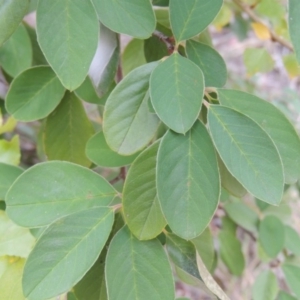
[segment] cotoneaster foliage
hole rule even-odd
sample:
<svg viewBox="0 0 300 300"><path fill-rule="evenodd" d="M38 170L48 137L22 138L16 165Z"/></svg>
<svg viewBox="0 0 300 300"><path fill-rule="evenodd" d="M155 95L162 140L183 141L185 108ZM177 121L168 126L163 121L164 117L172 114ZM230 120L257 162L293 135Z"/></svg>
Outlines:
<svg viewBox="0 0 300 300"><path fill-rule="evenodd" d="M232 276L242 277L248 263L245 253L245 240L240 233L247 234L258 249L258 257L267 267L260 271L252 288L253 300L300 299L300 244L299 229L293 227L288 215L284 220L280 213L284 209L283 196L289 185L295 186L300 177L300 139L293 125L283 112L271 103L245 91L227 88L227 64L213 46L208 28L211 23L220 28L235 20L239 34L248 30L250 22L254 31L259 38L272 40L289 49L289 58L285 60L288 72L292 75L300 59L300 5L298 0L289 0L287 20L281 1L259 0L83 0L0 0L0 67L7 90L0 91L2 115L0 125L0 300L36 300L59 299L94 300L174 300L176 296L175 282L180 281L195 286L213 299L229 299L225 281L222 290L213 276L220 260ZM273 61L266 49L245 49L244 60L248 75L273 69ZM34 141L35 161L26 164L23 156L20 168L20 144L23 150L24 140L19 138L24 132ZM286 34L281 35L261 22L256 13L278 23L288 24L291 44ZM275 263L284 275L286 287L283 291L272 269ZM32 27L22 20L31 11L36 11L36 25ZM126 48L122 47L124 36L127 42Z"/></svg>

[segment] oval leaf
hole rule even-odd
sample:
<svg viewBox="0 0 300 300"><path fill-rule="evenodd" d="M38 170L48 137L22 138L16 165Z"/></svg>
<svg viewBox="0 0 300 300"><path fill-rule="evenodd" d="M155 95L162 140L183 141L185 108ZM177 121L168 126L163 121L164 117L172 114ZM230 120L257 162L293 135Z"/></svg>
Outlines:
<svg viewBox="0 0 300 300"><path fill-rule="evenodd" d="M86 77L97 47L99 27L97 17L93 6L90 1L74 0L40 0L38 4L37 13L37 32L39 44L47 60L65 87L70 90L74 90L80 86Z"/></svg>
<svg viewBox="0 0 300 300"><path fill-rule="evenodd" d="M241 243L232 232L226 230L222 230L219 234L220 250L220 254L221 258L229 270L231 274L238 276L241 276L244 270L245 266L245 259L242 251L242 247Z"/></svg>
<svg viewBox="0 0 300 300"><path fill-rule="evenodd" d="M186 51L188 58L200 67L203 73L205 81L205 86L212 87L221 87L225 85L227 78L227 70L226 65L223 59L218 52L209 46L192 40L189 40L186 44Z"/></svg>
<svg viewBox="0 0 300 300"><path fill-rule="evenodd" d="M105 271L106 277L106 282L108 290L108 298L111 300L120 300L129 299L133 300L144 299L146 294L147 300L156 300L158 299L171 300L175 299L173 278L170 264L162 246L158 240L145 241L141 242L132 235L127 227L124 227L116 234L111 243L107 254Z"/></svg>
<svg viewBox="0 0 300 300"><path fill-rule="evenodd" d="M4 200L7 192L10 187L17 178L18 177L22 174L23 170L21 168L11 165L3 163L0 163L0 200Z"/></svg>
<svg viewBox="0 0 300 300"><path fill-rule="evenodd" d="M108 206L113 200L117 193L112 186L99 175L90 170L74 164L66 162L48 162L39 164L25 171L14 183L6 195L7 212L10 218L19 225L26 227L37 227L47 225L60 218L67 215L90 208ZM34 188L31 184L34 183Z"/></svg>
<svg viewBox="0 0 300 300"><path fill-rule="evenodd" d="M1 27L0 36L0 48L4 42L12 35L17 28L20 23L27 12L29 7L29 0L0 0L0 29Z"/></svg>
<svg viewBox="0 0 300 300"><path fill-rule="evenodd" d="M124 217L129 228L138 239L143 240L152 239L161 233L166 224L157 196L156 183L156 159L159 143L157 142L138 156L130 168L128 173L126 179L123 191L123 203Z"/></svg>
<svg viewBox="0 0 300 300"><path fill-rule="evenodd" d="M163 212L170 227L175 234L185 239L191 239L200 235L203 231L210 221L218 205L220 189L220 183L216 157L212 143L205 127L201 122L197 121L193 128L185 136L169 131L163 138L158 152L157 181L158 197L162 207Z"/></svg>
<svg viewBox="0 0 300 300"><path fill-rule="evenodd" d="M300 296L300 288L299 284L300 272L300 267L295 265L288 264L284 264L282 267L286 280L287 284L297 297L299 300Z"/></svg>
<svg viewBox="0 0 300 300"><path fill-rule="evenodd" d="M156 112L162 121L174 131L180 133L185 133L192 127L199 115L201 108L204 91L204 79L202 71L194 63L176 53L170 57L159 65L153 72L150 79L150 93L153 106Z"/></svg>
<svg viewBox="0 0 300 300"><path fill-rule="evenodd" d="M92 0L98 15L99 20L107 27L111 29L112 31L132 36L136 38L143 39L148 38L152 33L155 29L156 22L154 13L151 4L149 0L117 0L113 1L109 0Z"/></svg>
<svg viewBox="0 0 300 300"><path fill-rule="evenodd" d="M289 226L285 226L285 247L290 251L295 254L295 255L300 256L300 237L297 231L293 229L293 228Z"/></svg>
<svg viewBox="0 0 300 300"><path fill-rule="evenodd" d="M44 142L45 152L49 160L63 160L73 162L88 167L92 164L87 158L85 154L85 150L87 142L92 136L94 132L92 125L86 114L83 106L79 99L72 93L67 92L59 105L51 115L47 118L44 131Z"/></svg>
<svg viewBox="0 0 300 300"><path fill-rule="evenodd" d="M285 239L285 230L284 226L280 220L280 219L274 216L270 215L270 216L265 217L261 222L259 226L259 240L262 247L266 254L270 257L275 258L283 248L284 247Z"/></svg>
<svg viewBox="0 0 300 300"><path fill-rule="evenodd" d="M105 105L103 129L107 144L116 152L123 155L131 155L145 147L152 139L159 125L159 121L156 115L149 112L148 106L149 94L149 78L152 71L157 65L157 63L151 63L138 68L133 71L120 82L110 95Z"/></svg>
<svg viewBox="0 0 300 300"><path fill-rule="evenodd" d="M114 215L112 210L108 208L94 208L67 216L54 223L46 230L38 241L28 258L24 267L23 284L24 295L32 300L36 300L47 299L61 294L68 291L71 287L79 281L92 266L98 257L107 240L113 225ZM56 279L59 273L59 280Z"/></svg>
<svg viewBox="0 0 300 300"><path fill-rule="evenodd" d="M246 115L260 125L270 136L277 148L282 160L285 177L285 182L290 184L296 182L300 177L300 140L298 135L293 126L283 113L272 104L257 97L244 92L233 90L227 90L219 89L218 93L221 104L236 110Z"/></svg>
<svg viewBox="0 0 300 300"><path fill-rule="evenodd" d="M272 271L266 270L261 272L256 279L254 285L253 284L252 294L253 300L273 300L275 299L279 289L276 277Z"/></svg>
<svg viewBox="0 0 300 300"><path fill-rule="evenodd" d="M17 76L20 73L31 66L32 62L32 48L30 38L23 24L20 24L16 31L14 33L0 49L0 62L1 66L6 73L13 77ZM0 26L1 30L2 32L2 28ZM1 1L0 4L1 7Z"/></svg>
<svg viewBox="0 0 300 300"><path fill-rule="evenodd" d="M210 130L212 138L222 160L230 172L248 191L261 200L274 205L278 205L282 199L284 179L281 160L277 150L273 142L265 131L255 122L246 116L236 111L226 107L211 105L209 109L208 120Z"/></svg>
<svg viewBox="0 0 300 300"><path fill-rule="evenodd" d="M14 118L20 121L34 121L46 117L54 110L61 100L65 92L65 88L61 84L56 75L50 67L42 66L26 70L13 80L7 95L6 98L6 109Z"/></svg>
<svg viewBox="0 0 300 300"><path fill-rule="evenodd" d="M136 154L129 156L122 156L115 152L111 150L107 144L104 136L103 132L99 132L93 136L88 142L86 146L86 154L89 159L97 165L104 167L119 167L128 165L132 163L138 154Z"/></svg>
<svg viewBox="0 0 300 300"><path fill-rule="evenodd" d="M195 36L204 30L214 19L217 15L221 8L224 0L184 0L186 1L178 0L170 0L170 19L172 30L176 39L178 43L183 40L186 40Z"/></svg>

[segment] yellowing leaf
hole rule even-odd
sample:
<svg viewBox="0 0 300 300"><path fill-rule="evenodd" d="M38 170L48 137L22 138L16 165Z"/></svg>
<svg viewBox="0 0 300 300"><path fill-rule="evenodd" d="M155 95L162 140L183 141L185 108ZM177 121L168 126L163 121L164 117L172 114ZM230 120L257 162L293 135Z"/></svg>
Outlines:
<svg viewBox="0 0 300 300"><path fill-rule="evenodd" d="M292 79L300 75L300 66L299 66L297 61L296 56L295 54L289 54L283 57L283 59L284 65L289 76Z"/></svg>
<svg viewBox="0 0 300 300"><path fill-rule="evenodd" d="M223 5L223 6L213 23L213 24L218 31L221 31L223 27L224 27L230 23L232 16L232 11L229 7L228 5Z"/></svg>
<svg viewBox="0 0 300 300"><path fill-rule="evenodd" d="M6 163L9 164L18 165L20 161L21 154L20 153L20 149L19 136L14 136L12 140L11 141L1 140L0 141L0 162Z"/></svg>
<svg viewBox="0 0 300 300"><path fill-rule="evenodd" d="M267 72L271 71L274 67L274 61L268 52L264 49L249 48L245 50L243 58L247 71L247 75L251 77L252 76L259 72Z"/></svg>
<svg viewBox="0 0 300 300"><path fill-rule="evenodd" d="M254 22L255 23L251 23L251 25L257 37L262 40L269 40L271 37L268 27L267 27L263 24L262 23Z"/></svg>

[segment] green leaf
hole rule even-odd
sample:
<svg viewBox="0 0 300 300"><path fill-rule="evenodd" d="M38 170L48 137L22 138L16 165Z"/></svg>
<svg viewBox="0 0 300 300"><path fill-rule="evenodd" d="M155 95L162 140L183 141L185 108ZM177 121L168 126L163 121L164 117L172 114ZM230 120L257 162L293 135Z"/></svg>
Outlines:
<svg viewBox="0 0 300 300"><path fill-rule="evenodd" d="M144 49L145 57L148 63L149 62L158 61L164 57L169 55L168 49L165 43L162 41L156 36L153 36L148 39L144 41Z"/></svg>
<svg viewBox="0 0 300 300"><path fill-rule="evenodd" d="M157 173L157 181L158 197L162 207L163 212L170 227L175 234L185 239L193 239L201 234L210 221L218 205L220 190L220 183L216 157L213 145L205 127L199 120L186 135L182 135L169 131L163 138L158 152Z"/></svg>
<svg viewBox="0 0 300 300"><path fill-rule="evenodd" d="M159 142L157 142L141 153L131 166L127 175L123 191L123 203L124 217L129 228L134 235L140 240L147 240L158 236L166 225L166 222L161 210L160 204L157 197L156 180L156 160Z"/></svg>
<svg viewBox="0 0 300 300"><path fill-rule="evenodd" d="M246 116L236 111L226 107L210 105L208 116L208 122L212 138L222 160L231 174L252 194L261 200L274 205L278 205L282 199L284 180L281 159L273 142L265 131L255 122Z"/></svg>
<svg viewBox="0 0 300 300"><path fill-rule="evenodd" d="M252 289L252 294L253 300L273 300L275 299L278 292L278 285L276 277L272 271L266 270L260 273L256 279Z"/></svg>
<svg viewBox="0 0 300 300"><path fill-rule="evenodd" d="M192 243L182 239L177 236L173 234L167 234L167 241L166 243L168 254L170 258L176 266L183 270L192 276L201 280L197 265L196 256L196 249Z"/></svg>
<svg viewBox="0 0 300 300"><path fill-rule="evenodd" d="M63 97L65 90L56 75L50 67L42 66L28 69L15 78L12 83L6 97L6 110L16 119L22 121L34 121L48 116L57 106Z"/></svg>
<svg viewBox="0 0 300 300"><path fill-rule="evenodd" d="M300 46L299 27L300 25L298 15L299 17L300 8L300 4L298 0L289 0L288 11L289 12L288 19L289 31L290 37L294 47L298 62L300 65Z"/></svg>
<svg viewBox="0 0 300 300"><path fill-rule="evenodd" d="M80 87L75 90L74 92L76 95L78 97L84 101L89 103L96 104L102 104L101 101L100 97L97 94L94 87L92 82L89 76L88 75Z"/></svg>
<svg viewBox="0 0 300 300"><path fill-rule="evenodd" d="M25 300L25 297L23 296L22 285L22 276L25 260L23 259L18 259L18 258L9 263L9 264L6 270L1 277L0 284L0 288L1 292L0 299L3 300Z"/></svg>
<svg viewBox="0 0 300 300"><path fill-rule="evenodd" d="M21 22L26 13L27 13L29 5L29 1L27 0L0 0L0 29L1 27L0 36L0 48L4 42L12 35L17 28L18 26Z"/></svg>
<svg viewBox="0 0 300 300"><path fill-rule="evenodd" d="M25 23L25 27L30 38L32 47L32 56L33 54L32 60L32 64L33 66L44 65L48 65L48 63L38 43L37 38L36 30L30 26L26 24ZM37 1L39 0L35 0Z"/></svg>
<svg viewBox="0 0 300 300"><path fill-rule="evenodd" d="M92 267L85 275L75 286L73 289L77 300L108 300L107 295L105 283L105 276L104 272L105 266L106 249L104 248L99 258Z"/></svg>
<svg viewBox="0 0 300 300"><path fill-rule="evenodd" d="M202 279L206 285L209 290L221 300L230 300L227 296L219 286L207 269L204 264L199 254L197 252L197 263L199 272Z"/></svg>
<svg viewBox="0 0 300 300"><path fill-rule="evenodd" d="M193 63L189 60L175 53L159 65L153 72L150 79L150 93L153 106L160 119L169 127L176 132L181 133L186 133L193 125L198 117L200 112L204 90L204 79L202 71Z"/></svg>
<svg viewBox="0 0 300 300"><path fill-rule="evenodd" d="M8 190L13 183L17 178L17 177L21 175L23 171L21 168L11 165L3 163L0 163L0 200L4 200L6 194Z"/></svg>
<svg viewBox="0 0 300 300"><path fill-rule="evenodd" d="M224 230L223 230L219 233L220 251L220 255L222 260L230 271L230 273L236 276L240 276L242 275L245 268L245 259L242 251L242 247L241 243L232 232Z"/></svg>
<svg viewBox="0 0 300 300"><path fill-rule="evenodd" d="M21 156L20 149L20 147L19 136L15 135L10 141L2 140L0 140L0 163L3 163L15 165L19 165Z"/></svg>
<svg viewBox="0 0 300 300"><path fill-rule="evenodd" d="M32 62L32 48L30 38L23 24L20 24L16 31L14 33L0 49L0 62L1 66L10 76L14 77L23 71L31 66Z"/></svg>
<svg viewBox="0 0 300 300"><path fill-rule="evenodd" d="M261 222L259 226L259 240L262 247L266 253L269 257L275 258L283 248L284 247L285 237L285 230L284 226L280 220L280 219L274 216L266 216Z"/></svg>
<svg viewBox="0 0 300 300"><path fill-rule="evenodd" d="M300 237L297 231L295 231L292 227L288 226L285 226L285 247L290 251L295 254L295 255L300 256Z"/></svg>
<svg viewBox="0 0 300 300"><path fill-rule="evenodd" d="M207 227L202 234L194 239L190 240L194 245L197 251L201 257L206 267L209 271L212 269L215 257L215 255L213 237L209 228L210 227Z"/></svg>
<svg viewBox="0 0 300 300"><path fill-rule="evenodd" d="M277 297L277 300L297 300L296 298L283 291L280 291Z"/></svg>
<svg viewBox="0 0 300 300"><path fill-rule="evenodd" d="M284 264L282 267L285 277L287 283L290 288L297 297L298 298L300 298L300 288L299 284L300 272L300 267L298 266L293 265L289 264Z"/></svg>
<svg viewBox="0 0 300 300"><path fill-rule="evenodd" d="M96 14L92 4L88 1L74 0L54 0L50 1L44 0L40 0L38 4L37 13L37 30L38 40L42 50L47 60L65 87L70 90L74 90L80 86L86 77L97 47L99 27Z"/></svg>
<svg viewBox="0 0 300 300"><path fill-rule="evenodd" d="M35 241L34 237L30 234L29 230L18 226L9 219L4 211L0 211L0 256L6 256L4 255L13 256L24 257L24 258L28 256Z"/></svg>
<svg viewBox="0 0 300 300"><path fill-rule="evenodd" d="M170 264L162 246L158 240L142 241L137 240L130 232L128 228L124 227L117 233L111 242L107 255L105 272L106 276L106 282L108 290L108 298L112 300L118 300L131 299L133 300L144 299L146 294L147 300L156 300L158 299L171 300L175 299L173 278Z"/></svg>
<svg viewBox="0 0 300 300"><path fill-rule="evenodd" d="M159 125L159 121L156 115L149 112L148 106L149 94L149 78L152 71L157 65L157 63L151 63L138 68L133 71L120 82L110 95L106 103L104 112L103 129L107 143L112 150L122 155L132 155L145 147L152 139Z"/></svg>
<svg viewBox="0 0 300 300"><path fill-rule="evenodd" d="M76 212L91 208L108 206L113 200L118 192L105 180L99 175L90 170L74 164L66 162L47 162L38 164L24 172L14 183L6 195L7 212L9 217L18 224L25 227L35 227L47 225L60 218ZM34 181L34 189L31 187Z"/></svg>
<svg viewBox="0 0 300 300"><path fill-rule="evenodd" d="M300 177L300 140L298 135L292 124L290 122L281 111L270 103L250 94L234 90L226 90L220 89L218 91L219 99L222 105L232 108L246 115L260 125L269 135L274 142L282 159L286 183L295 183Z"/></svg>
<svg viewBox="0 0 300 300"><path fill-rule="evenodd" d="M45 152L49 160L63 160L73 162L87 167L91 164L85 154L85 148L88 141L92 136L94 132L92 125L86 114L83 106L79 99L72 93L67 92L59 105L47 119L46 122L44 136L44 140Z"/></svg>
<svg viewBox="0 0 300 300"><path fill-rule="evenodd" d="M195 36L204 30L214 19L217 15L221 8L224 0L186 0L183 2L180 0L170 0L170 17L171 25L175 38L178 43L183 40L186 40Z"/></svg>
<svg viewBox="0 0 300 300"><path fill-rule="evenodd" d="M211 47L207 45L191 40L186 42L186 51L188 58L201 68L204 76L205 82L205 86L212 87L220 87L224 86L227 80L227 70L226 65L223 59L218 52Z"/></svg>
<svg viewBox="0 0 300 300"><path fill-rule="evenodd" d="M229 217L237 224L247 230L252 231L257 231L257 227L259 220L259 218L256 212L242 202L236 202L232 203L229 203L225 204L224 208Z"/></svg>
<svg viewBox="0 0 300 300"><path fill-rule="evenodd" d="M123 156L111 150L107 144L104 135L102 131L95 134L88 142L86 146L86 155L91 161L97 165L104 167L119 167L128 165L132 163L139 153L129 156Z"/></svg>
<svg viewBox="0 0 300 300"><path fill-rule="evenodd" d="M78 212L60 219L49 226L40 238L28 258L24 268L23 285L24 295L32 300L39 300L57 296L67 291L83 277L88 270L92 267L104 246L108 238L113 225L114 215L112 210L108 208L95 208ZM51 253L51 259L49 259L49 253ZM59 273L59 280L56 279Z"/></svg>
<svg viewBox="0 0 300 300"><path fill-rule="evenodd" d="M145 39L149 37L155 29L156 22L154 13L151 4L149 0L117 0L113 1L109 0L103 0L99 1L95 0L92 0L98 15L99 20L107 27L111 29L112 31L132 36L133 37L141 39Z"/></svg>
<svg viewBox="0 0 300 300"><path fill-rule="evenodd" d="M274 67L274 61L271 56L267 51L267 50L263 48L259 49L253 48L247 48L244 53L243 57L245 66L246 66L248 76L252 76L259 72L265 73L268 72L272 71Z"/></svg>
<svg viewBox="0 0 300 300"><path fill-rule="evenodd" d="M132 39L128 44L125 49L122 55L122 71L124 76L128 75L131 71L147 63L144 53L144 41L139 39Z"/></svg>
<svg viewBox="0 0 300 300"><path fill-rule="evenodd" d="M221 180L222 187L225 189L232 195L239 198L242 198L247 192L243 186L237 181L235 177L233 177L231 173L230 173L221 159L218 154L218 163Z"/></svg>
<svg viewBox="0 0 300 300"><path fill-rule="evenodd" d="M89 70L89 75L92 80L98 94L100 98L101 97L106 94L115 77L118 68L120 47L119 46L118 35L107 28L100 23L101 32L96 53L93 60Z"/></svg>
<svg viewBox="0 0 300 300"><path fill-rule="evenodd" d="M158 25L162 25L163 27L167 29L171 28L169 13L169 9L167 8L156 8L154 12L155 12L155 14ZM170 33L172 34L171 30Z"/></svg>

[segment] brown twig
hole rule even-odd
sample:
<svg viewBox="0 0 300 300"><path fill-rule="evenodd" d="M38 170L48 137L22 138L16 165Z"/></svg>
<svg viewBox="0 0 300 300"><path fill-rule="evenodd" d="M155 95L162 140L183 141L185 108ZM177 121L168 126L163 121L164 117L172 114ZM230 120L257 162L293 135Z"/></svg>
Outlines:
<svg viewBox="0 0 300 300"><path fill-rule="evenodd" d="M174 40L172 37L169 37L165 35L159 31L155 30L152 35L156 37L165 43L169 51L169 54L171 54L173 53L175 49Z"/></svg>
<svg viewBox="0 0 300 300"><path fill-rule="evenodd" d="M248 14L249 17L254 21L262 24L268 28L272 41L278 42L279 43L283 46L287 48L291 51L294 51L293 45L275 33L270 27L266 25L264 21L257 16L251 7L241 2L239 1L241 0L232 0L241 10Z"/></svg>
<svg viewBox="0 0 300 300"><path fill-rule="evenodd" d="M121 180L125 181L126 177L126 168L124 167L123 166L120 170L120 172L117 177L113 178L115 179L110 180L110 184L112 184L112 185L116 183Z"/></svg>

